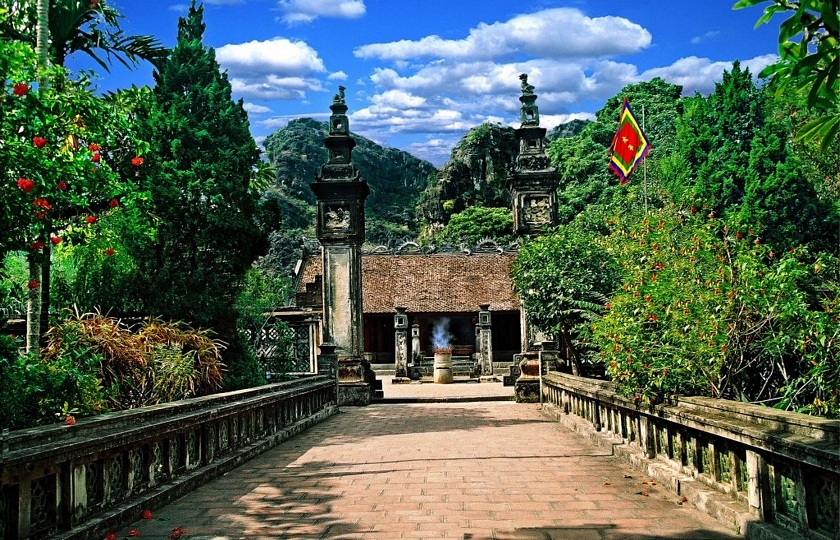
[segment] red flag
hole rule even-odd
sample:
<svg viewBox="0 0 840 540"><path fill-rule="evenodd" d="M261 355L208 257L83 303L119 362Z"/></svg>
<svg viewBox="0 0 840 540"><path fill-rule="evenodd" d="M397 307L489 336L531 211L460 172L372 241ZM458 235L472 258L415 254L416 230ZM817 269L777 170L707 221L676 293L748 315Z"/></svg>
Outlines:
<svg viewBox="0 0 840 540"><path fill-rule="evenodd" d="M611 145L610 169L619 177L621 184L625 184L639 163L645 158L651 147L649 142L634 115L627 99L625 97L619 120L619 125Z"/></svg>

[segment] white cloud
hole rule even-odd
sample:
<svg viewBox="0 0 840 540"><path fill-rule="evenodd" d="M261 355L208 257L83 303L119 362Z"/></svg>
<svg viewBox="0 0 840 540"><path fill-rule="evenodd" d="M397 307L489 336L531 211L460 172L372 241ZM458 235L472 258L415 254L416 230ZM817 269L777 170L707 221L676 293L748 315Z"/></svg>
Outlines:
<svg viewBox="0 0 840 540"><path fill-rule="evenodd" d="M444 138L432 138L422 142L415 142L410 144L404 150L417 157L430 162L439 167L449 159L452 148L456 145L459 140L458 138L442 139Z"/></svg>
<svg viewBox="0 0 840 540"><path fill-rule="evenodd" d="M180 13L187 13L189 6L188 4L173 4L168 7L168 11L172 11Z"/></svg>
<svg viewBox="0 0 840 540"><path fill-rule="evenodd" d="M362 17L366 12L364 0L278 0L278 6L284 13L282 20L288 24L309 23L320 17L352 19Z"/></svg>
<svg viewBox="0 0 840 540"><path fill-rule="evenodd" d="M263 74L288 75L298 75L302 72L308 73L325 71L323 62L316 51L304 42L276 37L265 41L254 41L238 44L228 44L216 49L216 57L220 65L233 76L243 76L256 73Z"/></svg>
<svg viewBox="0 0 840 540"><path fill-rule="evenodd" d="M204 0L204 2L208 4L223 5L230 5L241 4L245 2L242 0Z"/></svg>
<svg viewBox="0 0 840 540"><path fill-rule="evenodd" d="M273 111L268 107L248 102L247 102L242 106L248 113L253 114L262 114L267 113Z"/></svg>
<svg viewBox="0 0 840 540"><path fill-rule="evenodd" d="M292 120L299 118L312 118L321 121L325 121L329 118L329 113L314 113L312 114L278 115L254 123L266 129L275 130L280 129L284 127Z"/></svg>
<svg viewBox="0 0 840 540"><path fill-rule="evenodd" d="M697 45L710 40L717 38L721 33L720 31L709 31L701 35L691 38L690 42L695 45Z"/></svg>
<svg viewBox="0 0 840 540"><path fill-rule="evenodd" d="M595 114L586 112L578 112L578 113L551 115L540 115L540 126L550 130L560 125L576 120L587 120L594 121L596 118ZM519 127L518 119L514 126L515 127Z"/></svg>
<svg viewBox="0 0 840 540"><path fill-rule="evenodd" d="M343 81L347 80L348 76L344 71L338 71L336 72L330 73L327 78L329 80L338 80Z"/></svg>
<svg viewBox="0 0 840 540"><path fill-rule="evenodd" d="M320 92L325 91L319 80L312 78L289 77L285 78L270 76L250 80L234 78L230 79L232 90L235 95L248 99L262 100L262 101L275 99L279 100L304 99L307 91Z"/></svg>
<svg viewBox="0 0 840 540"><path fill-rule="evenodd" d="M724 70L731 70L733 61L720 61L714 62L707 58L701 58L694 56L679 59L669 66L650 69L642 73L640 77L641 80L649 80L655 77L659 77L671 83L683 86L683 96L689 96L697 92L706 96L714 90L715 82L721 81ZM765 66L775 61L778 57L772 54L759 56L748 60L741 61L742 67L749 68L751 73L755 75Z"/></svg>
<svg viewBox="0 0 840 540"><path fill-rule="evenodd" d="M390 90L376 95L370 99L373 103L382 107L390 107L408 109L423 107L426 103L425 98L413 95L407 92L399 90Z"/></svg>
<svg viewBox="0 0 840 540"><path fill-rule="evenodd" d="M468 36L459 40L443 39L436 35L428 36L415 41L410 40L364 45L355 49L354 53L357 57L366 59L375 58L395 61L416 58L429 58L487 60L510 54L524 54L549 58L588 58L635 53L649 46L651 42L651 34L641 26L621 17L588 17L579 10L570 8L557 8L517 16L506 22L483 23L470 30Z"/></svg>
<svg viewBox="0 0 840 540"><path fill-rule="evenodd" d="M307 92L322 92L323 88L318 76L326 71L323 62L316 51L304 42L275 37L269 40L225 45L216 49L216 57L220 65L229 75L234 93L238 96L256 100L281 99L305 99Z"/></svg>

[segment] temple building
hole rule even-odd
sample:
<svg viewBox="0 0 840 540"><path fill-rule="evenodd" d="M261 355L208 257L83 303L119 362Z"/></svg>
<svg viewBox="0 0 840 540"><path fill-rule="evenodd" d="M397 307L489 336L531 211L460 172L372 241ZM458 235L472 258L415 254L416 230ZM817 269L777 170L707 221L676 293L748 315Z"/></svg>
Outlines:
<svg viewBox="0 0 840 540"><path fill-rule="evenodd" d="M391 252L381 249L362 255L362 287L364 326L364 357L378 369L395 368L397 346L395 327L396 308L402 308L413 337L408 346L408 358L432 356L436 335L443 338L456 356L473 356L481 353L479 323L482 306L489 315L488 325L493 331L489 346L495 368L502 369L513 361L513 355L520 351L520 305L510 283L510 267L516 251L506 250L489 242L474 251L459 251L426 253L413 243ZM297 273L295 302L297 313L319 314L322 310L322 265L320 254L312 254L302 260ZM314 324L316 319L308 317L309 324ZM313 335L308 331L300 335Z"/></svg>

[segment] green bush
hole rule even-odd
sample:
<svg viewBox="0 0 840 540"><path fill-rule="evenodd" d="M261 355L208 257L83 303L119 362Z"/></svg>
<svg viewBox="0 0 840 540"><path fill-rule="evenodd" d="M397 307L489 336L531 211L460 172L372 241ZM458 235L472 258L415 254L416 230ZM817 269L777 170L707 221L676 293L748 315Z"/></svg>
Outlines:
<svg viewBox="0 0 840 540"><path fill-rule="evenodd" d="M610 374L624 393L651 402L661 401L668 393L704 395L769 404L780 408L837 416L837 389L840 385L840 286L837 274L838 258L827 254L812 256L803 247L776 254L748 230L740 230L715 217L669 207L651 212L646 218L619 216L611 220L612 234L603 238L603 245L623 266L624 284L610 300L608 313L591 327Z"/></svg>

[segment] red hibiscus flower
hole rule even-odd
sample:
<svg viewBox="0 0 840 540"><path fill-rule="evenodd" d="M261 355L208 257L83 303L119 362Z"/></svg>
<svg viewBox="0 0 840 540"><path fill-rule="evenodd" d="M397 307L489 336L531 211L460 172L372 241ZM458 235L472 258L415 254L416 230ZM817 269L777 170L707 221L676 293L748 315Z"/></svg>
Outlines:
<svg viewBox="0 0 840 540"><path fill-rule="evenodd" d="M16 83L13 88L13 92L16 96L21 97L25 95L29 90L29 86L25 83Z"/></svg>
<svg viewBox="0 0 840 540"><path fill-rule="evenodd" d="M65 425L72 426L76 424L76 421L73 415L68 415L64 421Z"/></svg>
<svg viewBox="0 0 840 540"><path fill-rule="evenodd" d="M100 150L100 146L96 143L91 143L88 145L88 149L92 152L97 152Z"/></svg>
<svg viewBox="0 0 840 540"><path fill-rule="evenodd" d="M35 241L30 244L31 249L35 251L39 251L43 249L45 245L43 241Z"/></svg>
<svg viewBox="0 0 840 540"><path fill-rule="evenodd" d="M34 181L21 177L17 181L18 187L25 193L30 192L34 187Z"/></svg>
<svg viewBox="0 0 840 540"><path fill-rule="evenodd" d="M57 185L57 189L64 191L67 189L67 184L63 181L59 181Z"/></svg>
<svg viewBox="0 0 840 540"><path fill-rule="evenodd" d="M101 155L99 152L95 152L92 156L92 158L91 158L94 163L99 163L101 159Z"/></svg>
<svg viewBox="0 0 840 540"><path fill-rule="evenodd" d="M104 539L105 540L116 540L116 534L112 532L107 534L106 535Z"/></svg>
<svg viewBox="0 0 840 540"><path fill-rule="evenodd" d="M40 149L45 147L48 141L44 138L39 136L35 136L32 140L34 146L35 146Z"/></svg>
<svg viewBox="0 0 840 540"><path fill-rule="evenodd" d="M97 217L92 215L89 215L85 217L85 221L90 224L93 224L97 222Z"/></svg>
<svg viewBox="0 0 840 540"><path fill-rule="evenodd" d="M119 206L119 202L116 198L112 198L109 202L109 207L111 208L115 208Z"/></svg>
<svg viewBox="0 0 840 540"><path fill-rule="evenodd" d="M53 236L50 238L50 242L54 245L59 245L62 241L61 237L57 236Z"/></svg>
<svg viewBox="0 0 840 540"><path fill-rule="evenodd" d="M131 537L137 537L141 536L141 534L139 530L133 529L128 532L128 536Z"/></svg>
<svg viewBox="0 0 840 540"><path fill-rule="evenodd" d="M35 215L37 219L42 220L46 218L46 213L42 212L35 211L34 214Z"/></svg>
<svg viewBox="0 0 840 540"><path fill-rule="evenodd" d="M52 207L48 200L44 198L36 198L33 202L34 206L43 210L48 211L52 209Z"/></svg>
<svg viewBox="0 0 840 540"><path fill-rule="evenodd" d="M105 254L109 257L114 255L115 252L113 248L109 248L105 250Z"/></svg>
<svg viewBox="0 0 840 540"><path fill-rule="evenodd" d="M30 280L27 285L28 289L32 290L36 289L40 286L39 282L35 280Z"/></svg>
<svg viewBox="0 0 840 540"><path fill-rule="evenodd" d="M151 510L149 509L144 509L142 513L142 519L147 519L145 520L151 519L153 518L153 514Z"/></svg>
<svg viewBox="0 0 840 540"><path fill-rule="evenodd" d="M140 157L141 156L137 156L133 158L132 157L131 163L133 166L138 167L142 166L144 162L144 158Z"/></svg>

